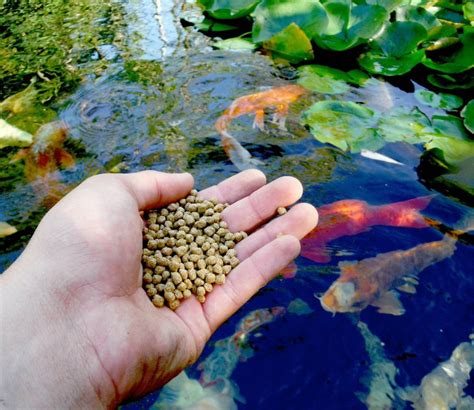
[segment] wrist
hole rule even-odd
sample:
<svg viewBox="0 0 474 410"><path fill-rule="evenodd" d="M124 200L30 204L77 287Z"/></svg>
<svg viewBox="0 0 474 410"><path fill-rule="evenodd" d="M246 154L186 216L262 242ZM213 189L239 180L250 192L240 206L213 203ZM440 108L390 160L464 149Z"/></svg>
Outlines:
<svg viewBox="0 0 474 410"><path fill-rule="evenodd" d="M71 316L71 309L67 305L70 301L48 290L48 286L40 286L34 279L43 275L31 275L20 262L11 266L0 278L0 366L1 370L0 389L4 406L8 408L103 408L113 401L113 389L102 389L95 387L102 385L97 381L102 379L103 371L94 353L88 350L93 349L79 333L76 320ZM34 270L42 268L36 265Z"/></svg>

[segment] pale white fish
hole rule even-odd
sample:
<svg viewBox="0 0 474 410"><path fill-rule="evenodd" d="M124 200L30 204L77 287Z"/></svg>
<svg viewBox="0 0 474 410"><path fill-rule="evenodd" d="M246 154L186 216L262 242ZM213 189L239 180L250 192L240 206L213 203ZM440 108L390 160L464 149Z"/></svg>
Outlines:
<svg viewBox="0 0 474 410"><path fill-rule="evenodd" d="M226 379L222 379L210 386L204 387L197 380L189 378L186 373L183 371L163 387L157 400L150 408L152 410L182 410L186 409L193 410L237 410L237 406L234 400L234 396L236 393L235 388L231 382Z"/></svg>
<svg viewBox="0 0 474 410"><path fill-rule="evenodd" d="M357 325L364 340L365 347L370 360L370 365L368 371L361 381L368 389L368 393L357 392L356 396L366 405L369 410L389 410L398 408L400 403L397 403L396 387L397 387L395 380L398 370L392 361L386 358L383 347L383 343L377 336L373 334L365 323L359 321Z"/></svg>
<svg viewBox="0 0 474 410"><path fill-rule="evenodd" d="M474 334L471 334L471 342L464 342L457 346L448 360L441 363L432 371L423 378L419 387L415 388L411 387L402 390L400 394L404 399L413 402L413 407L417 410L473 409L470 405L474 404L474 400L471 396L465 395L464 390L469 381L471 369L474 368Z"/></svg>
<svg viewBox="0 0 474 410"><path fill-rule="evenodd" d="M387 156L370 150L362 149L360 154L364 157L370 159L398 165L406 165L394 159Z"/></svg>
<svg viewBox="0 0 474 410"><path fill-rule="evenodd" d="M5 222L1 221L0 222L0 238L2 238L13 234L17 232L17 229L13 226Z"/></svg>

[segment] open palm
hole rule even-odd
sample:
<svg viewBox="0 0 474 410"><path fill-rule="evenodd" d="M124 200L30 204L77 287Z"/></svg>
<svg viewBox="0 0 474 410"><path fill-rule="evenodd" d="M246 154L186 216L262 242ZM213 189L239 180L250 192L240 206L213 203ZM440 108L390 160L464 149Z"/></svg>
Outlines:
<svg viewBox="0 0 474 410"><path fill-rule="evenodd" d="M217 286L202 305L193 297L184 301L176 311L153 306L142 288L141 252L143 223L139 211L163 206L184 196L192 189L193 179L189 174L166 174L150 171L126 175L104 175L91 178L74 190L45 216L18 264L26 266L46 256L55 262L31 273L31 281L49 289L49 306L60 312L56 327L67 331L63 345L68 348L66 357L55 356L78 367L77 360L83 360L83 368L79 373L87 374L88 382L101 404L114 405L128 398L139 396L160 386L197 359L206 342L217 327L299 254L299 240L317 224L317 213L310 204L297 204L285 215L261 225L274 216L277 207L290 205L298 200L302 193L302 186L295 178L283 177L268 184L260 171L248 170L200 192L200 196L232 204L221 214L231 231L245 230L253 233L235 247L241 263L228 277L225 285ZM68 350L77 345L76 357Z"/></svg>

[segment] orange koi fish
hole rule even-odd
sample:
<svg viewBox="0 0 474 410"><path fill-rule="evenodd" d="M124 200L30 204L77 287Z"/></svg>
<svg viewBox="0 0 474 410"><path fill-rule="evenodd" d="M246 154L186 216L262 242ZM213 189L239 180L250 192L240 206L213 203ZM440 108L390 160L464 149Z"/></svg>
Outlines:
<svg viewBox="0 0 474 410"><path fill-rule="evenodd" d="M377 206L371 206L367 202L359 200L341 200L318 208L319 218L318 226L302 240L302 250L301 255L317 263L327 263L331 258L326 249L327 243L341 237L355 235L368 230L375 225L416 228L424 228L429 226L428 219L423 217L418 211L425 209L431 200L433 196L426 196L400 202Z"/></svg>
<svg viewBox="0 0 474 410"><path fill-rule="evenodd" d="M14 156L13 161L17 161L23 159L25 162L25 175L29 181L33 181L39 177L43 178L57 170L59 165L65 168L75 166L74 158L66 151L62 147L67 135L67 127L65 123L61 121L55 121L41 126L35 134L33 143L30 147L22 149Z"/></svg>
<svg viewBox="0 0 474 410"><path fill-rule="evenodd" d="M330 287L320 299L322 307L327 311L335 313L358 312L370 305L378 307L378 312L395 315L400 315L404 314L404 308L398 298L398 293L393 288L409 293L416 293L414 285L418 283L417 274L429 266L453 255L455 248L456 239L450 235L445 235L442 240L422 244L410 249L393 251L355 262L339 262L341 275Z"/></svg>
<svg viewBox="0 0 474 410"><path fill-rule="evenodd" d="M217 119L215 126L220 135L223 148L230 160L241 170L249 168L259 164L261 162L252 158L250 154L233 136L228 133L227 129L233 119L248 114L255 114L253 128L257 128L264 132L264 120L265 110L269 109L274 110L273 122L277 123L280 129L285 129L285 123L290 104L296 101L304 94L308 92L303 86L292 84L240 97L233 101L229 108Z"/></svg>

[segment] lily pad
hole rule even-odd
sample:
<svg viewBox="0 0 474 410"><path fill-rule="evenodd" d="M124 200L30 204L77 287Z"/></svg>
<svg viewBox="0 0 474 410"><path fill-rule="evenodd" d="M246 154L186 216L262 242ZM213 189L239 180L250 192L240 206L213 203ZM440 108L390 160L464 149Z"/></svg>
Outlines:
<svg viewBox="0 0 474 410"><path fill-rule="evenodd" d="M425 54L424 50L418 50L418 51L405 55L399 58L377 54L373 52L369 52L361 55L358 60L360 66L369 72L375 74L381 74L387 76L392 76L401 75L409 72L418 64L423 61Z"/></svg>
<svg viewBox="0 0 474 410"><path fill-rule="evenodd" d="M461 45L460 48L457 43L451 47L444 48L448 53L452 47L453 48L453 52L447 55L441 56L435 60L432 58L426 58L423 62L424 65L434 70L446 73L460 73L474 67L474 54L472 51L472 45L474 42L474 27L466 26L465 25L463 34L459 37Z"/></svg>
<svg viewBox="0 0 474 410"><path fill-rule="evenodd" d="M306 36L311 39L317 33L326 28L328 21L326 12L322 5L316 0L263 0L257 7L253 13L255 19L253 27L252 36L254 42L262 42L268 40L286 28L291 24L294 23L305 32Z"/></svg>
<svg viewBox="0 0 474 410"><path fill-rule="evenodd" d="M329 23L326 30L320 30L318 34L314 37L314 41L322 48L338 51L347 50L367 41L377 33L382 27L388 16L387 9L377 5L360 5L350 8L350 4L337 1L331 1L324 4L329 16Z"/></svg>
<svg viewBox="0 0 474 410"><path fill-rule="evenodd" d="M461 112L461 117L465 118L464 119L464 124L467 129L472 133L474 133L474 100L470 100L466 105Z"/></svg>
<svg viewBox="0 0 474 410"><path fill-rule="evenodd" d="M473 70L469 70L459 74L432 74L428 75L427 80L433 85L439 88L444 89L448 89L452 90L457 89L469 89L474 87L474 81Z"/></svg>
<svg viewBox="0 0 474 410"><path fill-rule="evenodd" d="M321 101L312 105L303 115L303 123L309 126L312 133L317 140L324 143L329 143L343 150L349 149L353 152L358 152L362 149L376 150L382 147L384 143L377 134L374 125L375 113L371 110L363 106L352 102L338 101Z"/></svg>
<svg viewBox="0 0 474 410"><path fill-rule="evenodd" d="M464 18L472 23L474 23L474 2L470 1L467 1L463 6L463 10Z"/></svg>
<svg viewBox="0 0 474 410"><path fill-rule="evenodd" d="M449 164L456 165L466 160L474 157L474 142L468 140L464 140L452 138L449 136L437 135L432 137L431 140L424 145L427 150L436 148L441 151L445 161Z"/></svg>
<svg viewBox="0 0 474 410"><path fill-rule="evenodd" d="M15 146L22 147L31 145L33 141L33 136L29 133L18 128L10 124L4 120L0 119L0 148L11 146Z"/></svg>
<svg viewBox="0 0 474 410"><path fill-rule="evenodd" d="M376 40L374 42L382 51L384 55L397 58L413 52L417 48L418 44L424 40L427 36L427 31L421 24L409 21L393 22L387 26L381 36Z"/></svg>
<svg viewBox="0 0 474 410"><path fill-rule="evenodd" d="M250 39L246 39L238 37L234 38L231 38L214 42L214 47L225 50L240 51L244 51L255 50L256 46Z"/></svg>
<svg viewBox="0 0 474 410"><path fill-rule="evenodd" d="M202 22L195 24L195 26L198 30L206 32L221 32L230 31L238 29L238 27L236 26L231 25L217 22L214 20L207 18L202 21Z"/></svg>
<svg viewBox="0 0 474 410"><path fill-rule="evenodd" d="M274 57L280 57L292 63L297 63L314 58L311 42L302 29L294 23L291 23L290 25L267 41L262 44L264 48L273 52Z"/></svg>
<svg viewBox="0 0 474 410"><path fill-rule="evenodd" d="M347 82L349 80L349 76L345 73L343 71L320 65L306 65L298 68L298 72L299 76L298 83L308 89L319 93L328 94L339 94L347 92L350 88Z"/></svg>
<svg viewBox="0 0 474 410"><path fill-rule="evenodd" d="M251 13L255 8L260 1L261 0L199 0L199 3L204 6L209 15L217 19L235 19L243 17Z"/></svg>
<svg viewBox="0 0 474 410"><path fill-rule="evenodd" d="M430 31L441 25L438 19L424 7L407 6L402 8L397 9L397 21L403 21L414 22L420 24L425 28L428 33L432 33Z"/></svg>
<svg viewBox="0 0 474 410"><path fill-rule="evenodd" d="M424 89L417 89L414 94L415 98L421 103L425 105L429 106L433 108L439 108L447 110L453 110L459 108L463 103L463 99L460 97L455 95L443 93L435 93L431 91Z"/></svg>

